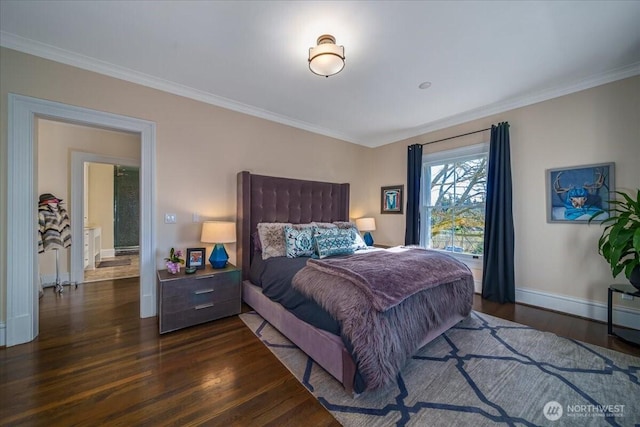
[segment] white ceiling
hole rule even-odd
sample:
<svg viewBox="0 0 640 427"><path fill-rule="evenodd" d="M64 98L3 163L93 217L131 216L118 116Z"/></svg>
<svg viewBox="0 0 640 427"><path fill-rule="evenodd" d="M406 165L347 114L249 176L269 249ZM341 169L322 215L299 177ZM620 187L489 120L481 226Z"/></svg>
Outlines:
<svg viewBox="0 0 640 427"><path fill-rule="evenodd" d="M373 147L623 78L640 74L640 1L388 1L228 1L24 1L0 0L0 45L11 48L358 144ZM346 66L340 74L324 79L309 72L306 56L320 34L334 34L337 44L345 46ZM426 91L417 88L424 80L433 83Z"/></svg>

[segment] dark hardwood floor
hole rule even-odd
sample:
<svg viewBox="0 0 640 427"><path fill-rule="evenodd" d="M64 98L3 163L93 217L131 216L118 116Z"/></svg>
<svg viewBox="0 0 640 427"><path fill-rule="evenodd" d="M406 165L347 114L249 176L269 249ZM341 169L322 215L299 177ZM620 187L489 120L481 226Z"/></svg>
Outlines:
<svg viewBox="0 0 640 427"><path fill-rule="evenodd" d="M248 329L237 316L159 336L156 318L139 319L138 279L123 279L82 285L76 289L66 289L60 297L48 288L40 303L40 336L33 342L9 348L0 348L0 425L92 426L101 425L149 426L166 425L260 426L339 425L335 420ZM485 301L476 296L474 309L543 330L639 356L640 349L608 336L604 324L522 305L502 305Z"/></svg>

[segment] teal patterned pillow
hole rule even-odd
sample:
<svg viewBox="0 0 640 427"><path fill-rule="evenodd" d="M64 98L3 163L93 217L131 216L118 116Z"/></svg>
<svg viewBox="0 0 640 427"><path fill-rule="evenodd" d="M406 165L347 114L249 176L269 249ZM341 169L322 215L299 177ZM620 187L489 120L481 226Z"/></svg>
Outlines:
<svg viewBox="0 0 640 427"><path fill-rule="evenodd" d="M313 230L313 235L314 239L319 236L325 234L336 235L340 230L338 227L332 224L324 225L319 225L319 223L314 223Z"/></svg>
<svg viewBox="0 0 640 427"><path fill-rule="evenodd" d="M315 238L316 251L320 259L331 256L351 254L354 252L353 243L353 237L350 230L332 229L328 229L332 231L317 234L313 237Z"/></svg>
<svg viewBox="0 0 640 427"><path fill-rule="evenodd" d="M309 227L302 228L289 226L284 227L284 233L286 252L286 256L289 258L304 257L312 256L314 252L313 228Z"/></svg>
<svg viewBox="0 0 640 427"><path fill-rule="evenodd" d="M368 249L368 247L364 241L357 228L354 222L348 221L336 221L332 223L340 229L351 230L353 237L353 246L354 250L364 249Z"/></svg>

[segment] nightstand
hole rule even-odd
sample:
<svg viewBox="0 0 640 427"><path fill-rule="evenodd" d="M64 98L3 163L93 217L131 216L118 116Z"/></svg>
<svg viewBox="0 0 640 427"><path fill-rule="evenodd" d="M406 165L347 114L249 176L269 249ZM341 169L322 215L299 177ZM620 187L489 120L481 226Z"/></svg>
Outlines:
<svg viewBox="0 0 640 427"><path fill-rule="evenodd" d="M630 284L612 284L608 290L608 334L618 337L625 341L636 345L640 345L640 330L636 330L624 328L620 328L613 326L612 317L613 294L614 292L633 297L640 298L640 291Z"/></svg>
<svg viewBox="0 0 640 427"><path fill-rule="evenodd" d="M183 268L180 273L174 275L165 270L159 270L157 276L159 294L158 303L159 330L161 334L240 313L241 309L241 271L231 264L222 269L214 269L209 265L193 274L186 275Z"/></svg>

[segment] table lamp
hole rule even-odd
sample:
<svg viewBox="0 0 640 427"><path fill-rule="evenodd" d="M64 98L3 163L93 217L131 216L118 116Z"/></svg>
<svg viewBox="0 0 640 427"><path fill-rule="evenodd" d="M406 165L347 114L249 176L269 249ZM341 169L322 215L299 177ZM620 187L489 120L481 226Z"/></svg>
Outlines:
<svg viewBox="0 0 640 427"><path fill-rule="evenodd" d="M224 246L224 243L231 243L236 241L236 228L234 222L214 221L205 221L202 227L201 242L206 243L214 243L214 247L209 258L209 261L214 269L224 268L226 266L228 259L228 254Z"/></svg>
<svg viewBox="0 0 640 427"><path fill-rule="evenodd" d="M364 242L369 246L373 246L374 241L370 231L376 231L375 218L361 218L356 220L356 226L360 232L364 232Z"/></svg>

